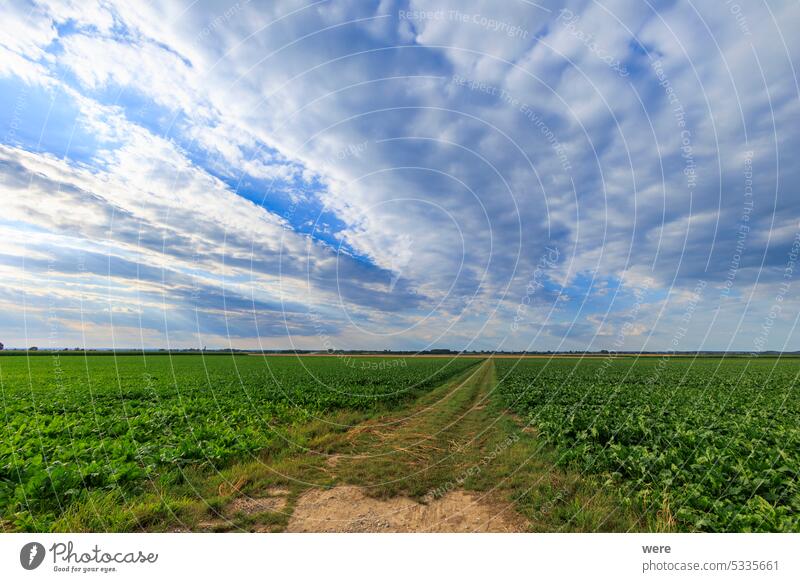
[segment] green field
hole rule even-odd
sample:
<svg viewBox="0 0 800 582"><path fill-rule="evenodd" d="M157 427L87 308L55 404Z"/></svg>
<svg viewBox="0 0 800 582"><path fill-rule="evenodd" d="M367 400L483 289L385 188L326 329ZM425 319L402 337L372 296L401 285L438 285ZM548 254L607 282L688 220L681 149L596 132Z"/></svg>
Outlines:
<svg viewBox="0 0 800 582"><path fill-rule="evenodd" d="M796 387L800 359L651 358L365 358L228 355L78 355L0 356L0 397L4 419L0 434L0 530L34 531L208 530L283 531L300 496L311 488L359 485L381 498L404 495L427 503L453 486L486 493L515 507L526 531L800 531L800 396ZM238 496L267 496L277 487L288 501L287 510L245 516L230 509ZM335 466L326 463L330 456L346 459Z"/></svg>
<svg viewBox="0 0 800 582"><path fill-rule="evenodd" d="M307 423L317 416L339 410L382 410L419 395L473 364L478 360L289 357L217 356L62 356L42 355L37 357L9 356L0 357L0 377L3 423L0 433L0 517L15 529L47 530L57 518L73 504L85 500L89 491L121 489L134 492L153 478L166 479L186 465L220 466L230 461L287 447L286 431L296 425Z"/></svg>
<svg viewBox="0 0 800 582"><path fill-rule="evenodd" d="M500 390L508 406L524 416L559 453L560 462L587 474L598 475L620 489L623 500L654 513L680 530L731 531L800 531L800 392L797 385L800 361L793 359L676 359L664 362L657 358L615 359L497 361Z"/></svg>

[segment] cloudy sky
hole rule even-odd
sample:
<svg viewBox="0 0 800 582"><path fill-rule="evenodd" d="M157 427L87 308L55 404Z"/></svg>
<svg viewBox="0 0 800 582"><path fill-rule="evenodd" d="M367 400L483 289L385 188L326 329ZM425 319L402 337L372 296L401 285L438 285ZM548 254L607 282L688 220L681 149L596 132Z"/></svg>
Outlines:
<svg viewBox="0 0 800 582"><path fill-rule="evenodd" d="M8 348L27 346L402 349L799 349L800 157L800 5L795 1L610 1L578 2L395 0L177 2L12 1L4 4L0 43L0 339Z"/></svg>

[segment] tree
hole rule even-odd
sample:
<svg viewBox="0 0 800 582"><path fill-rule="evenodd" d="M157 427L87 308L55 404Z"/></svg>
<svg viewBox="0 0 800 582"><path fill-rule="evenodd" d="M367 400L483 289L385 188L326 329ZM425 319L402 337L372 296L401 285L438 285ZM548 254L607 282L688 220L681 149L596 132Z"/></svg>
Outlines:
<svg viewBox="0 0 800 582"><path fill-rule="evenodd" d="M38 347L34 346L30 347L28 351L38 351Z"/></svg>
<svg viewBox="0 0 800 582"><path fill-rule="evenodd" d="M1 352L4 348L4 345L1 341L0 343L0 350Z"/></svg>

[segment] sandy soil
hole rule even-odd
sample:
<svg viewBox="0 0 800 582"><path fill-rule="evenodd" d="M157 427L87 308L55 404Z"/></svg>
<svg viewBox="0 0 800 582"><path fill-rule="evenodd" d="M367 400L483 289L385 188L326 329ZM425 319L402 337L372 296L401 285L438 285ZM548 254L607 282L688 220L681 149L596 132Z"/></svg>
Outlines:
<svg viewBox="0 0 800 582"><path fill-rule="evenodd" d="M233 500L228 506L227 511L233 515L241 513L247 515L252 515L269 511L280 511L285 508L287 501L285 497L262 497L258 498L246 497L240 497Z"/></svg>
<svg viewBox="0 0 800 582"><path fill-rule="evenodd" d="M291 532L512 532L523 531L519 520L501 507L490 503L477 494L463 491L453 491L427 504L422 504L404 496L381 500L368 497L359 486L338 486L328 490L312 489L303 494L299 499L286 531Z"/></svg>

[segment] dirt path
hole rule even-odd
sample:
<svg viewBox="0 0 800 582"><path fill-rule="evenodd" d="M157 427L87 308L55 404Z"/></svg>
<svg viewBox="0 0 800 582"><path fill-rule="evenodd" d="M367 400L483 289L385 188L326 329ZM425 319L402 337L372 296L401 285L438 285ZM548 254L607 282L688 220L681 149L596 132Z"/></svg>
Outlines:
<svg viewBox="0 0 800 582"><path fill-rule="evenodd" d="M488 502L477 494L461 491L453 491L440 498L424 504L404 496L400 496L382 500L369 497L361 487L342 485L329 490L312 489L302 496L289 521L287 532L384 532L409 533L442 532L460 533L469 532L513 532L524 531L524 520L497 504Z"/></svg>
<svg viewBox="0 0 800 582"><path fill-rule="evenodd" d="M436 390L402 414L369 422L351 431L350 450L328 459L339 480L353 485L340 485L328 490L311 489L299 497L288 525L288 531L374 531L415 532L520 531L524 529L524 520L513 511L509 503L499 503L493 496L461 490L461 482L470 470L468 459L461 451L475 439L486 424L485 403L492 385L493 363L486 359L462 381Z"/></svg>
<svg viewBox="0 0 800 582"><path fill-rule="evenodd" d="M493 391L497 383L493 359L487 359L400 410L370 418L352 419L347 430L332 431L329 425L306 426L306 452L230 469L219 487L220 502L211 511L216 515L192 528L208 531L369 532L508 532L531 531L624 531L638 528L632 517L620 509L619 503L593 483L557 468L555 457L531 428L524 426L521 420L509 415Z"/></svg>

